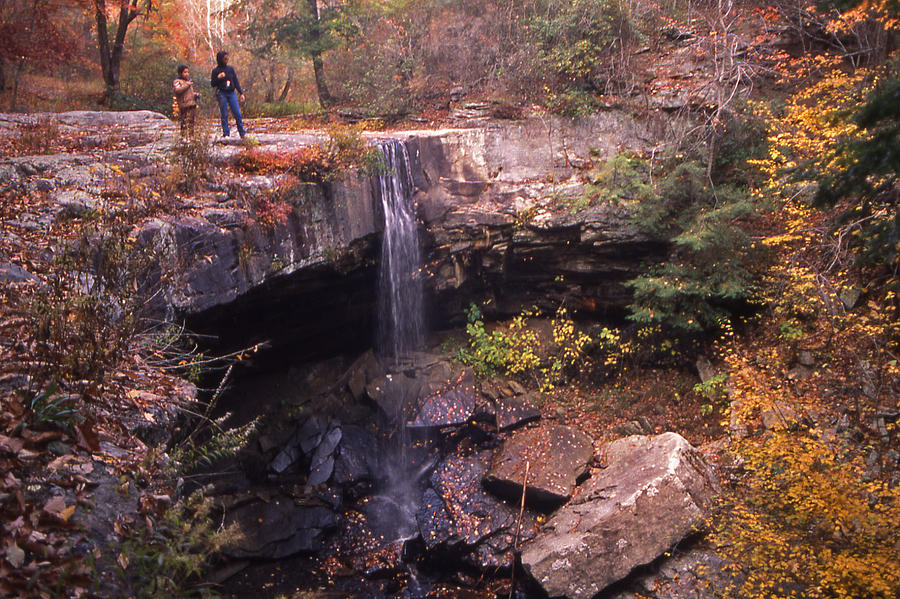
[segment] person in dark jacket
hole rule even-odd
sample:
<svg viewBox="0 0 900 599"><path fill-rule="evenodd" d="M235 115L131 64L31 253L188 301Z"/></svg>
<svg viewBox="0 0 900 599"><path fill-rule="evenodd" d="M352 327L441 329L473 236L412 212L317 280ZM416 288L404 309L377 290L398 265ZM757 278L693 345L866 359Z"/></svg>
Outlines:
<svg viewBox="0 0 900 599"><path fill-rule="evenodd" d="M229 137L230 133L228 109L230 109L235 121L240 137L245 138L245 131L243 125L239 102L244 102L245 98L234 68L228 65L228 52L220 51L216 55L217 65L211 72L211 86L216 89L216 98L219 106L224 137Z"/></svg>

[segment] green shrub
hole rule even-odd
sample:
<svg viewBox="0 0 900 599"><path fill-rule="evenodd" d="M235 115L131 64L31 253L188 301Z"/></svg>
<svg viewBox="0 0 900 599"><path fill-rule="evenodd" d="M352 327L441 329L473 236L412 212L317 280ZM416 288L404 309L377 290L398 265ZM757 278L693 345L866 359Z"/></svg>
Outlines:
<svg viewBox="0 0 900 599"><path fill-rule="evenodd" d="M111 108L117 110L148 109L170 115L173 92L172 81L177 77L175 72L177 63L161 38L147 36L135 35L128 40L128 58L122 61L121 76L121 92L117 95ZM191 73L198 91L204 92L203 79L200 69L192 69Z"/></svg>
<svg viewBox="0 0 900 599"><path fill-rule="evenodd" d="M896 74L877 88L852 119L862 132L858 137L841 145L835 153L834 160L837 165L837 174L820 177L821 185L815 200L819 205L833 205L842 200L848 200L849 207L842 212L837 225L848 228L849 236L865 260L888 266L896 279L900 268L900 197L897 190L900 181L900 78Z"/></svg>
<svg viewBox="0 0 900 599"><path fill-rule="evenodd" d="M480 308L471 303L467 311L467 324L468 346L457 349L455 358L472 367L478 377L487 377L501 374L530 377L544 391L549 390L564 379L586 359L590 337L578 330L564 308L559 308L551 322L551 338L547 338L538 331L529 320L537 315L534 311L524 311L510 321L506 326L487 332Z"/></svg>
<svg viewBox="0 0 900 599"><path fill-rule="evenodd" d="M575 118L588 116L596 112L599 104L595 95L590 92L578 89L564 89L560 91L548 91L546 100L548 108L555 113L565 116Z"/></svg>
<svg viewBox="0 0 900 599"><path fill-rule="evenodd" d="M651 236L667 240L671 246L664 261L651 266L646 273L628 282L634 293L629 319L642 324L660 324L679 333L696 333L716 329L729 318L734 309L745 305L753 297L755 285L749 266L755 254L744 227L756 210L748 194L729 187L714 188L709 182L703 167L694 161L681 162L670 168L660 167L653 184L635 179L643 165L633 157L623 161L620 177L610 193L615 198L629 197L638 200L630 203L633 223Z"/></svg>
<svg viewBox="0 0 900 599"><path fill-rule="evenodd" d="M189 597L213 597L218 596L209 588L197 585L213 558L236 533L232 526L218 531L212 518L213 502L196 492L181 504L172 506L157 518L149 514L145 523L132 531L123 544L118 563L120 576L131 592L129 596L150 599L160 597L184 598Z"/></svg>
<svg viewBox="0 0 900 599"><path fill-rule="evenodd" d="M591 172L589 181L585 188L585 195L593 202L598 202L614 206L621 206L645 200L651 200L653 196L653 189L650 183L650 164L635 152L622 152L603 162Z"/></svg>
<svg viewBox="0 0 900 599"><path fill-rule="evenodd" d="M191 472L214 465L219 461L234 458L256 432L258 427L258 418L240 427L227 429L222 428L222 424L231 414L201 424L208 439L204 442L195 441L196 434L189 437L174 447L171 452L171 457L181 472Z"/></svg>
<svg viewBox="0 0 900 599"><path fill-rule="evenodd" d="M626 5L618 0L545 0L535 3L530 21L529 29L535 43L539 63L548 76L556 80L559 87L568 90L578 90L604 93L623 86L627 79L627 49L635 37L632 23Z"/></svg>
<svg viewBox="0 0 900 599"><path fill-rule="evenodd" d="M108 217L108 213L102 212L95 221L84 223L75 238L59 251L54 271L35 292L22 301L34 347L32 351L32 375L39 386L56 380L63 386L78 385L86 392L96 389L110 370L139 342L138 333L144 329L148 303L161 281L160 262L152 249L137 247L129 224Z"/></svg>

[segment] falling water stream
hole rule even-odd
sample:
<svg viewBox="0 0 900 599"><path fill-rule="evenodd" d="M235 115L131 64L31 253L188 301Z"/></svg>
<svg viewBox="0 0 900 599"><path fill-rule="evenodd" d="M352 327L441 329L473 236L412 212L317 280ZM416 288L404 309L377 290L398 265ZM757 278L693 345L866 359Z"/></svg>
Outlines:
<svg viewBox="0 0 900 599"><path fill-rule="evenodd" d="M390 377L404 377L403 370L414 363L414 351L421 349L424 339L423 294L420 272L422 265L417 222L412 197L412 181L409 157L406 145L396 140L387 140L377 144L385 170L377 177L384 216L384 225L379 278L379 324L378 347L383 359L387 362ZM407 539L417 534L415 514L422 492L419 485L423 471L427 469L415 455L409 433L405 425L410 397L399 397L395 399L396 412L393 416L394 431L385 455L381 493L375 499L384 504L387 517L394 520L392 534L397 541Z"/></svg>
<svg viewBox="0 0 900 599"><path fill-rule="evenodd" d="M412 182L408 152L404 143L394 140L388 140L378 144L385 170L378 177L384 216L384 231L381 252L381 265L379 281L379 347L383 356L390 359L395 367L410 359L412 351L420 348L424 339L423 297L420 273L422 262L418 234L418 228L412 198Z"/></svg>
<svg viewBox="0 0 900 599"><path fill-rule="evenodd" d="M389 140L376 144L384 167L373 183L382 205L384 224L379 270L376 354L380 373L370 384L384 383L388 397L367 418L376 425L369 454L359 456L371 470L374 488L342 505L362 518L348 517L335 535L336 545L323 547L323 553L338 546L354 559L361 555L386 556L391 569L398 568L396 580L403 590L382 592L385 580L361 581L354 575L337 575L331 582L362 597L417 599L428 595L436 579L430 570L420 571L423 550L417 518L429 477L440 457L431 430L407 427L422 387L421 368L425 334L423 307L422 255L415 209L412 197L413 187L409 154L404 142ZM262 575L291 586L293 575L300 580L298 589L304 585L302 568L293 574L280 567L272 571L261 568ZM351 427L336 426L338 418L332 422L341 442ZM255 573L247 575L248 588L259 589L253 578ZM335 483L334 488L340 491L342 485ZM358 429L364 423L354 422Z"/></svg>

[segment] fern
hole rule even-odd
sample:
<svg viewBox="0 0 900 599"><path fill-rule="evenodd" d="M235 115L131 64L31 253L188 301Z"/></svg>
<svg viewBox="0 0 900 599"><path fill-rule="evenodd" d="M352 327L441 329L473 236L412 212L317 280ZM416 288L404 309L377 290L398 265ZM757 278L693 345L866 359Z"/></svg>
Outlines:
<svg viewBox="0 0 900 599"><path fill-rule="evenodd" d="M190 471L212 466L218 462L236 457L239 451L245 446L258 429L259 417L242 426L223 430L222 425L230 416L229 412L219 418L210 422L217 430L205 443L196 444L189 438L184 445L173 448L172 457L175 462L179 463L184 471Z"/></svg>

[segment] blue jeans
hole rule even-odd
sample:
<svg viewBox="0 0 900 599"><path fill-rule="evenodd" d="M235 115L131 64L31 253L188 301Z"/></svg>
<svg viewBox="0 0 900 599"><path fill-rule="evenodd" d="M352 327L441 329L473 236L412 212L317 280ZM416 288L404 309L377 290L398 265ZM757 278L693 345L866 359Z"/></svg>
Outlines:
<svg viewBox="0 0 900 599"><path fill-rule="evenodd" d="M243 125L237 94L233 91L228 92L216 91L216 97L220 111L223 134L226 137L230 136L229 117L228 113L229 107L235 119L236 126L241 138L245 138L245 132Z"/></svg>

